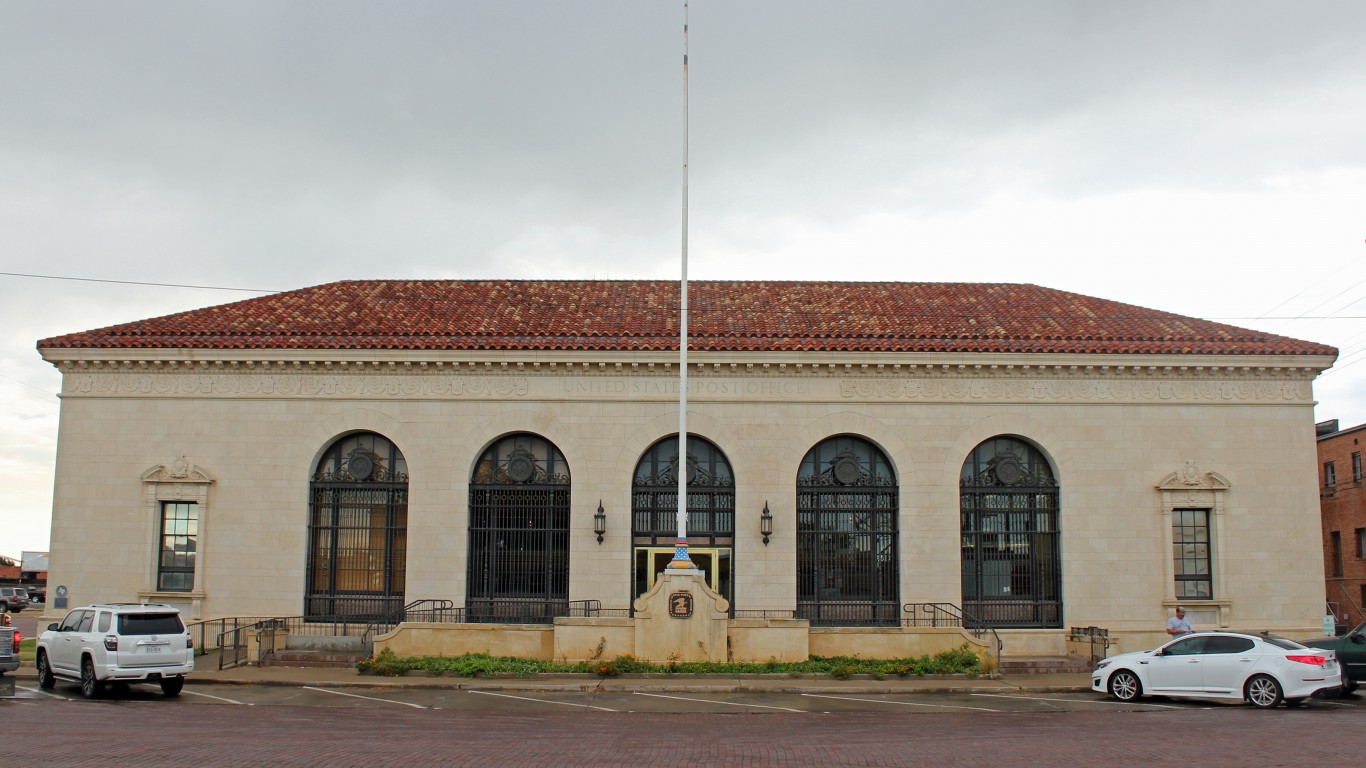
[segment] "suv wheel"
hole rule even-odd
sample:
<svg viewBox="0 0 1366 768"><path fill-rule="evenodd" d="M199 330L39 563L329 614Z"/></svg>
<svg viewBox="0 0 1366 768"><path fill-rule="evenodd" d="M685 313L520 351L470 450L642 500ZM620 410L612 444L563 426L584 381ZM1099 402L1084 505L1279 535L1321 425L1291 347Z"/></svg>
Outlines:
<svg viewBox="0 0 1366 768"><path fill-rule="evenodd" d="M89 657L83 659L81 671L81 683L82 695L88 699L94 699L99 697L103 690L104 684L97 679L93 662Z"/></svg>
<svg viewBox="0 0 1366 768"><path fill-rule="evenodd" d="M174 697L179 695L184 685L184 677L167 677L160 680L160 685L162 692L165 697Z"/></svg>
<svg viewBox="0 0 1366 768"><path fill-rule="evenodd" d="M46 689L50 689L54 687L56 682L50 668L48 659L45 652L40 651L37 655L36 662L36 667L38 682L41 688Z"/></svg>

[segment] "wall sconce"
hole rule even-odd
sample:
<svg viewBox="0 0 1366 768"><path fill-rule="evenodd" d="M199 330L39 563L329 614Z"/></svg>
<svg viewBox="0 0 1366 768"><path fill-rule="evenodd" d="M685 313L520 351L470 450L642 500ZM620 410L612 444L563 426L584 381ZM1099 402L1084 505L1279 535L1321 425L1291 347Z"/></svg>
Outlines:
<svg viewBox="0 0 1366 768"><path fill-rule="evenodd" d="M768 502L766 501L761 515L760 526L761 533L763 536L763 542L766 547L769 543L769 539L773 532L773 517L769 509Z"/></svg>
<svg viewBox="0 0 1366 768"><path fill-rule="evenodd" d="M597 540L599 544L603 543L606 530L606 517L601 498L594 518L594 532L597 536Z"/></svg>

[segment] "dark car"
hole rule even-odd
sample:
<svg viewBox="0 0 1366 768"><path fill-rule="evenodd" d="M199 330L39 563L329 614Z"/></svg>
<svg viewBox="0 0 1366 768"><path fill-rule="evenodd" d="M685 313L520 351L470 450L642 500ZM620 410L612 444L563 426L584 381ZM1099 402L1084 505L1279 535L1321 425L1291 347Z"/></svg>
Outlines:
<svg viewBox="0 0 1366 768"><path fill-rule="evenodd" d="M1333 637L1323 637L1302 641L1306 645L1335 651L1344 673L1344 692L1349 693L1356 690L1360 683L1366 682L1366 621L1345 634Z"/></svg>

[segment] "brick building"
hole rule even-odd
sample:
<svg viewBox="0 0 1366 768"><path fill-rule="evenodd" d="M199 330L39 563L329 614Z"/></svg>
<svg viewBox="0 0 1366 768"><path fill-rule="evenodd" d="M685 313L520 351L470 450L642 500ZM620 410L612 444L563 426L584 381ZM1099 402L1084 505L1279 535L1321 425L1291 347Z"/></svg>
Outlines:
<svg viewBox="0 0 1366 768"><path fill-rule="evenodd" d="M1366 494L1363 490L1363 445L1366 441L1366 423L1339 431L1337 420L1332 420L1316 425L1327 602L1330 610L1337 617L1339 628L1357 626L1363 619L1366 606Z"/></svg>

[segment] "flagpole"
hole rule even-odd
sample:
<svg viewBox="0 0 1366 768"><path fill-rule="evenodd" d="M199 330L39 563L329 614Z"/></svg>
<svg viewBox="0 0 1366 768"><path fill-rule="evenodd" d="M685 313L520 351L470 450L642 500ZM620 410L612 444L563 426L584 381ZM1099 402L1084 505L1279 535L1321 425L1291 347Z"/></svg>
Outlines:
<svg viewBox="0 0 1366 768"><path fill-rule="evenodd" d="M683 143L682 190L681 281L680 324L680 375L678 455L676 469L678 488L677 533L674 559L668 565L669 570L695 570L696 567L689 557L687 537L687 408L688 290L688 159L688 1L684 0L683 51Z"/></svg>

